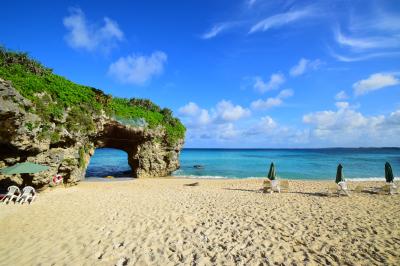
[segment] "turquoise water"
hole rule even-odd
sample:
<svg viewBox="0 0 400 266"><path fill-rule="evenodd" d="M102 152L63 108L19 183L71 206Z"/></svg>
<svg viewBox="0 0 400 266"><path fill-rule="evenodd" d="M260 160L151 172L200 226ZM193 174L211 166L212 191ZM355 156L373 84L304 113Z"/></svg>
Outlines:
<svg viewBox="0 0 400 266"><path fill-rule="evenodd" d="M400 167L400 148L383 148L337 149L222 149L184 149L180 155L181 169L174 172L174 176L183 176L211 178L234 178L265 177L271 162L275 163L278 176L283 178L298 179L332 179L336 174L337 163L342 163L344 167L344 173L347 178L382 178L384 174L384 165L387 160L391 163L395 175L399 177ZM127 163L127 154L121 151L110 149L98 149L92 158L86 176L104 176L108 175L121 176L126 176L130 169ZM193 165L202 165L204 169L195 169Z"/></svg>
<svg viewBox="0 0 400 266"><path fill-rule="evenodd" d="M131 170L128 164L128 160L127 153L121 150L106 148L96 149L94 154L91 158L89 165L86 172L86 177L104 177L110 175L117 177L124 177L131 176Z"/></svg>

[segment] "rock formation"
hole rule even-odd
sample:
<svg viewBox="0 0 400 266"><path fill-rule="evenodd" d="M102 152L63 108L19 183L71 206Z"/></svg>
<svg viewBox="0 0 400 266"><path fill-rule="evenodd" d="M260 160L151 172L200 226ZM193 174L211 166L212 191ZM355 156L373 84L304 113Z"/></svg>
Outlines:
<svg viewBox="0 0 400 266"><path fill-rule="evenodd" d="M30 110L35 108L34 104L23 96L12 86L11 82L0 79L0 168L13 165L18 162L29 161L49 166L50 170L36 174L25 174L9 176L0 174L0 187L6 187L11 184L21 185L32 185L37 188L44 188L48 186L52 177L56 174L61 174L64 179L64 183L73 184L83 179L91 156L96 148L106 147L124 150L128 155L128 162L132 169L133 177L146 177L165 176L179 168L179 154L183 144L183 138L173 143L164 141L167 133L163 127L150 128L143 126L132 126L123 124L111 117L107 116L103 110L97 114L91 116L94 123L94 129L86 132L67 130L67 127L61 126L66 122L68 109L59 120L44 124L42 118Z"/></svg>

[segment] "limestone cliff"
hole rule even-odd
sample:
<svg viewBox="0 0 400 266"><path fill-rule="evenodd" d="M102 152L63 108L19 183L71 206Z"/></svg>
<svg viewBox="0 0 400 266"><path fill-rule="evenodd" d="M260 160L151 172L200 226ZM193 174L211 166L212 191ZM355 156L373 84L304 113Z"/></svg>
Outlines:
<svg viewBox="0 0 400 266"><path fill-rule="evenodd" d="M7 66L0 67L0 168L13 165L18 162L29 161L49 166L50 170L36 174L27 174L8 176L0 175L0 187L5 187L11 184L24 185L32 185L38 188L48 187L52 176L58 173L64 177L64 183L72 184L84 179L86 170L91 156L96 148L107 147L120 149L126 151L128 155L128 162L132 169L133 177L146 177L165 176L179 168L179 154L183 144L182 127L184 133L184 128L168 109L158 109L158 106L150 105L151 111L144 108L144 103L148 105L149 101L134 99L129 100L121 99L114 99L98 90L85 87L85 91L92 99L87 100L87 103L69 104L68 98L71 93L65 96L67 88L61 92L48 89L26 91L20 81L20 77L16 78L7 72ZM29 70L27 75L33 75L48 83L55 75L51 73L42 74ZM98 109L93 108L94 104L101 104ZM180 130L179 135L174 131L177 126ZM121 120L119 114L125 115ZM81 98L87 97L85 93ZM10 77L10 81L4 79Z"/></svg>

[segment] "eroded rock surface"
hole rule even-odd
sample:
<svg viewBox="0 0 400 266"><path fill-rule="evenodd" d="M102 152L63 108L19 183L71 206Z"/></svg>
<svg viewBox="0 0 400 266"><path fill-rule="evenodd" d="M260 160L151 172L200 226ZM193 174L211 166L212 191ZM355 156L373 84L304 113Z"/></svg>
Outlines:
<svg viewBox="0 0 400 266"><path fill-rule="evenodd" d="M133 177L146 177L165 176L179 168L179 154L183 144L183 139L172 145L164 140L165 132L162 128L151 129L124 125L102 113L92 118L95 123L95 129L90 132L71 132L62 126L63 120L44 125L40 118L30 111L34 107L31 102L20 95L18 91L14 89L10 82L0 79L0 168L12 165L19 162L29 161L49 166L50 170L36 174L27 174L7 176L0 174L0 187L6 187L11 184L22 185L32 185L37 188L44 188L49 186L52 177L57 173L62 175L65 183L73 184L83 179L90 159L96 148L106 147L124 150L128 155L128 162L132 169ZM47 132L53 132L53 134L44 134Z"/></svg>

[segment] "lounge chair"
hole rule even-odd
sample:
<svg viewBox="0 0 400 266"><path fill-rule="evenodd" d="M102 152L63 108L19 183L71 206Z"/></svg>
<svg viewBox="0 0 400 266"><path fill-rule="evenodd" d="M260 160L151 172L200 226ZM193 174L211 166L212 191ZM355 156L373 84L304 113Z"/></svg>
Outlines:
<svg viewBox="0 0 400 266"><path fill-rule="evenodd" d="M30 202L31 203L35 200L36 196L36 193L34 188L30 186L27 186L23 188L22 195L16 200L21 204L22 204L26 202Z"/></svg>
<svg viewBox="0 0 400 266"><path fill-rule="evenodd" d="M14 200L15 198L17 201L21 193L20 189L16 186L10 186L8 187L8 191L7 193L1 201L7 203Z"/></svg>
<svg viewBox="0 0 400 266"><path fill-rule="evenodd" d="M349 196L349 190L347 184L347 182L346 181L342 181L338 183L338 186L339 188L338 192L339 196L342 192L347 196Z"/></svg>
<svg viewBox="0 0 400 266"><path fill-rule="evenodd" d="M388 183L379 188L374 192L378 192L377 193L382 195L385 194L391 194L389 195L397 194L397 186L393 183Z"/></svg>
<svg viewBox="0 0 400 266"><path fill-rule="evenodd" d="M263 192L266 193L269 191L272 195L273 192L278 192L279 194L281 190L280 188L279 181L277 180L266 180L265 179L264 184Z"/></svg>
<svg viewBox="0 0 400 266"><path fill-rule="evenodd" d="M344 195L349 196L349 190L345 181L342 181L338 183L330 183L327 190L327 194L330 195L335 194L339 196L343 193Z"/></svg>
<svg viewBox="0 0 400 266"><path fill-rule="evenodd" d="M279 183L281 193L282 192L289 192L289 181L287 180L281 180Z"/></svg>
<svg viewBox="0 0 400 266"><path fill-rule="evenodd" d="M357 185L354 190L354 192L359 193L363 192L365 190L365 186L363 185Z"/></svg>
<svg viewBox="0 0 400 266"><path fill-rule="evenodd" d="M327 190L327 194L329 195L336 194L338 195L338 190L339 192L338 185L335 183L329 183Z"/></svg>

